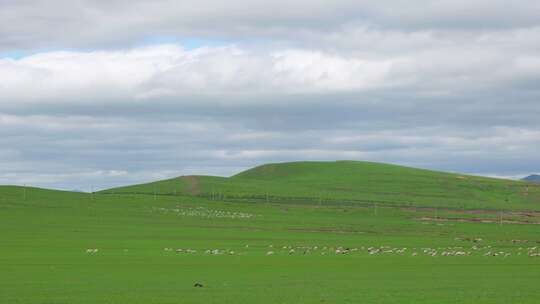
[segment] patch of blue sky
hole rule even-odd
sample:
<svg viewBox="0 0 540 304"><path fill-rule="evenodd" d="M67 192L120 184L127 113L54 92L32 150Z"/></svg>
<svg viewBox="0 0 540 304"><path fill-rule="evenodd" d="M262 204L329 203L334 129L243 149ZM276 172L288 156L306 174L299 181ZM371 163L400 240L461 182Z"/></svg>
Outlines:
<svg viewBox="0 0 540 304"><path fill-rule="evenodd" d="M145 40L141 43L134 46L144 46L166 44L173 44L181 46L187 50L191 50L206 47L218 47L236 44L235 42L220 39L200 38L187 38L165 37L152 37ZM56 49L50 49L16 50L0 52L0 59L5 59L7 58L17 60L34 55L44 53L59 51L66 51L89 52L96 51L100 49L90 49L86 48L82 49L60 48Z"/></svg>
<svg viewBox="0 0 540 304"><path fill-rule="evenodd" d="M39 49L14 50L10 51L0 52L0 59L7 59L5 58L16 60L24 59L24 58L39 54L49 53L53 52L64 51L90 52L92 52L92 49L80 49L60 48L56 49L52 48L41 48Z"/></svg>
<svg viewBox="0 0 540 304"><path fill-rule="evenodd" d="M0 52L0 59L4 59L6 58L13 59L17 60L26 57L39 53L40 52L35 51L21 50L14 50L12 51Z"/></svg>

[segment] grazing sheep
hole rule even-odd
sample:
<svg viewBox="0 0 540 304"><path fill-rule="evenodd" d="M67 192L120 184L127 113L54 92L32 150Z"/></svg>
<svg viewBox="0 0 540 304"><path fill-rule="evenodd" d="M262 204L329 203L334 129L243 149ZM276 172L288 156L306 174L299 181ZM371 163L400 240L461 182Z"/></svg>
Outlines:
<svg viewBox="0 0 540 304"><path fill-rule="evenodd" d="M370 255L376 254L380 252L380 249L378 249L370 247L369 249L368 247L368 251Z"/></svg>

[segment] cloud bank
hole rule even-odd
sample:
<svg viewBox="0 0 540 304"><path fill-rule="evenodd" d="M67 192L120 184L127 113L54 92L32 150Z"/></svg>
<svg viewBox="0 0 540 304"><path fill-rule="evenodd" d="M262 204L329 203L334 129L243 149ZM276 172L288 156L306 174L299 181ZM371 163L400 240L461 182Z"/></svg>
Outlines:
<svg viewBox="0 0 540 304"><path fill-rule="evenodd" d="M269 161L354 159L389 162L414 166L487 175L515 177L540 170L540 100L540 34L539 5L533 1L523 1L510 7L504 1L425 1L424 5L411 8L407 2L317 1L232 2L210 1L197 2L155 1L151 3L135 1L54 1L54 5L39 1L0 2L0 170L0 183L87 190L193 173L228 175L244 168ZM194 38L201 39L198 45L187 42Z"/></svg>

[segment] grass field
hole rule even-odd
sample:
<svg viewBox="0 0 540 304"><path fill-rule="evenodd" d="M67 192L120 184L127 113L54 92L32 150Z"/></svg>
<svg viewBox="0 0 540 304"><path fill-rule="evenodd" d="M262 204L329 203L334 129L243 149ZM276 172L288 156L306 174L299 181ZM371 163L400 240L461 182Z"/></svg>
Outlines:
<svg viewBox="0 0 540 304"><path fill-rule="evenodd" d="M540 298L540 222L538 186L521 182L473 177L371 163L338 162L334 163L298 163L262 166L230 178L206 177L187 177L88 194L5 186L0 186L0 303L36 303L45 304L78 303L522 303L537 303Z"/></svg>

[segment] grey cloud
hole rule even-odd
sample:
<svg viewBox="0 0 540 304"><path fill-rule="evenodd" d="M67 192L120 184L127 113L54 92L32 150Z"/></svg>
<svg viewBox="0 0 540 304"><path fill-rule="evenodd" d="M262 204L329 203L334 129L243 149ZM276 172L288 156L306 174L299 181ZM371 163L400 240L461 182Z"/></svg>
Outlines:
<svg viewBox="0 0 540 304"><path fill-rule="evenodd" d="M521 0L510 3L501 0L459 1L405 1L354 1L350 0L330 1L314 0L288 1L221 1L217 0L193 1L126 1L122 0L104 1L52 1L35 0L31 1L0 1L0 48L7 50L17 49L113 47L142 42L155 36L183 38L202 37L239 40L262 39L298 41L307 33L339 33L343 28L351 25L379 29L394 29L410 31L427 30L488 30L539 26L540 5L534 1Z"/></svg>
<svg viewBox="0 0 540 304"><path fill-rule="evenodd" d="M536 152L540 145L540 128L533 129L484 127L480 130L443 124L430 127L417 127L410 125L404 128L380 127L376 129L340 128L338 124L331 125L327 124L325 129L310 130L289 128L263 128L267 131L257 131L240 122L234 123L219 120L211 126L188 120L178 124L157 120L143 122L116 117L110 117L105 119L96 119L90 124L85 119L64 129L48 129L35 136L31 127L18 132L11 130L11 136L2 137L2 147L12 147L2 150L2 169L13 174L0 177L1 183L28 182L44 186L80 188L91 183L98 187L103 187L175 176L183 174L201 173L229 175L243 168L266 162L306 159L360 159L392 162L435 169L480 173L496 171L500 175L510 175L527 171L540 162ZM32 124L32 116L20 122L39 130L40 124ZM48 117L61 125L63 120L75 118ZM98 131L89 125L93 124L107 126ZM200 127L186 128L186 124L200 125Z"/></svg>

